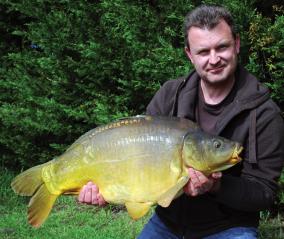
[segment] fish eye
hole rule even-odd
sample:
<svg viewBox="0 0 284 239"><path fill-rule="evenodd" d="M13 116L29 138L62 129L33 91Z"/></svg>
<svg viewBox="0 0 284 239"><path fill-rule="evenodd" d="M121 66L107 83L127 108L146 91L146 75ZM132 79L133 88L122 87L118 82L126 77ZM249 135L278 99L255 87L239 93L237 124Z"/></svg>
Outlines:
<svg viewBox="0 0 284 239"><path fill-rule="evenodd" d="M221 147L221 142L219 141L214 141L213 143L214 147L218 149L219 148Z"/></svg>

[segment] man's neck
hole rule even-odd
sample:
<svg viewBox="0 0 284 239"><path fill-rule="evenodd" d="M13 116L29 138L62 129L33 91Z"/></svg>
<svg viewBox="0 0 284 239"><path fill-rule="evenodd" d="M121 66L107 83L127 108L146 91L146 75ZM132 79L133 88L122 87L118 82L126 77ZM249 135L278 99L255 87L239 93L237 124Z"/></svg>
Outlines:
<svg viewBox="0 0 284 239"><path fill-rule="evenodd" d="M234 85L235 79L233 76L231 79L224 82L221 83L223 84L214 85L216 84L211 84L201 79L201 88L203 93L204 99L207 104L214 105L218 104L223 101L230 92Z"/></svg>

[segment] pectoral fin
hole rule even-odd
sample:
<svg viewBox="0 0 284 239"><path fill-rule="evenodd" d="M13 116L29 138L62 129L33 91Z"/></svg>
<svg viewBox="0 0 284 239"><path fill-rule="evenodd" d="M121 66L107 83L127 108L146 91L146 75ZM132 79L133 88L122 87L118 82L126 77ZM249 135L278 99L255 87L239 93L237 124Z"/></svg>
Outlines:
<svg viewBox="0 0 284 239"><path fill-rule="evenodd" d="M130 202L126 202L125 205L127 209L129 215L135 220L139 219L140 218L146 214L149 210L152 204L153 203L148 203Z"/></svg>
<svg viewBox="0 0 284 239"><path fill-rule="evenodd" d="M184 185L188 182L189 178L188 176L183 176L185 177L181 177L175 185L167 191L161 195L159 199L157 200L159 205L163 207L168 207L172 201L176 196L178 196L179 191L183 188Z"/></svg>

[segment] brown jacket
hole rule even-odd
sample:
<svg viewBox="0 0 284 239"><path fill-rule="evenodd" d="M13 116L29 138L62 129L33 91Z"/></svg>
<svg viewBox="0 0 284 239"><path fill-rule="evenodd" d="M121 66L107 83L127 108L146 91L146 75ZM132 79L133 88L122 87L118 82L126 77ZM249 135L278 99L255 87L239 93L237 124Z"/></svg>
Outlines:
<svg viewBox="0 0 284 239"><path fill-rule="evenodd" d="M284 159L284 126L280 110L270 98L268 90L253 76L242 67L238 67L236 74L236 82L237 92L233 101L223 111L215 128L216 134L241 143L245 149L242 156L245 160L241 163L224 172L221 181L221 189L214 195L208 193L197 197L191 197L184 195L173 201L168 208L157 207L156 212L164 222L178 234L183 234L187 239L199 238L236 226L258 226L260 210L268 209L274 202L277 190L277 181L281 173ZM147 108L147 114L184 117L196 121L195 113L196 101L198 94L199 77L194 70L188 77L167 81L156 94Z"/></svg>

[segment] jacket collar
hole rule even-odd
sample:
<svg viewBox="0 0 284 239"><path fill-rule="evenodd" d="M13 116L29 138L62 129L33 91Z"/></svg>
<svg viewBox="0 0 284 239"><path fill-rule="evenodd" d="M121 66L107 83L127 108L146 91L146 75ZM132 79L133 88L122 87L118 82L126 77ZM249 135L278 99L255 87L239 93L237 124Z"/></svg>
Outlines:
<svg viewBox="0 0 284 239"><path fill-rule="evenodd" d="M199 77L195 70L194 70L182 81L178 88L176 95L174 104L173 113L172 115L175 116L187 118L193 121L195 121L195 106L197 101L198 93L198 86L200 78Z"/></svg>
<svg viewBox="0 0 284 239"><path fill-rule="evenodd" d="M230 120L241 112L247 110L254 109L265 101L269 99L269 92L267 88L260 84L260 82L244 68L238 65L236 72L236 81L237 93L235 98L231 104L233 104L225 110L220 117L221 119L216 126L218 134L221 132ZM173 107L171 115L180 117L184 117L194 121L196 121L195 110L198 94L198 87L200 79L199 75L194 70L181 82L177 89L176 93Z"/></svg>
<svg viewBox="0 0 284 239"><path fill-rule="evenodd" d="M236 73L236 81L237 93L235 98L232 102L230 106L225 109L220 116L220 121L216 124L217 134L220 134L227 124L237 115L242 112L246 110L253 110L261 104L269 99L269 92L267 88L260 84L260 82L243 67L238 66Z"/></svg>

